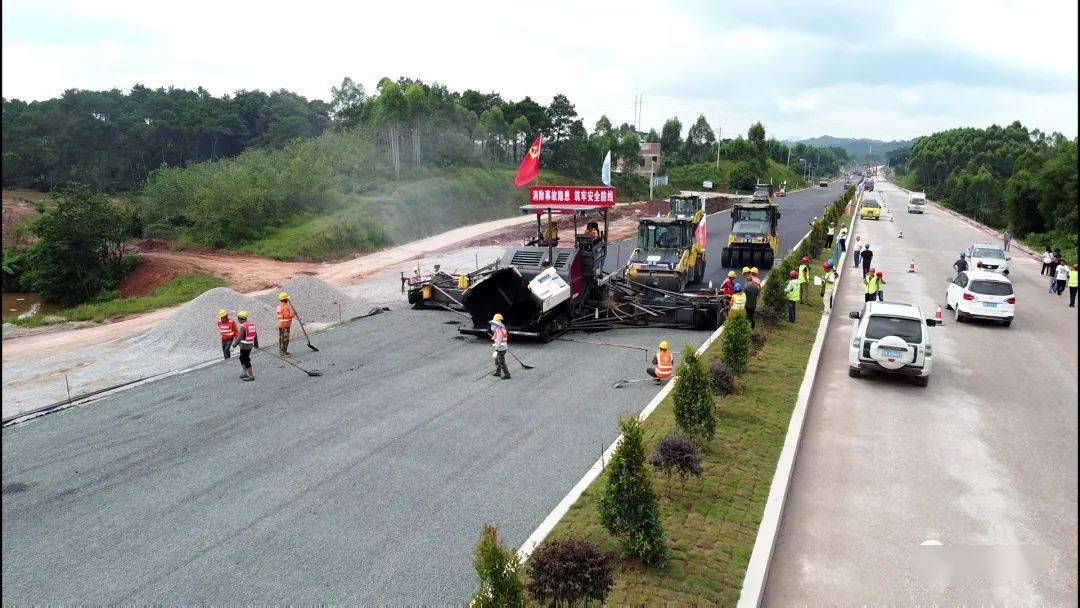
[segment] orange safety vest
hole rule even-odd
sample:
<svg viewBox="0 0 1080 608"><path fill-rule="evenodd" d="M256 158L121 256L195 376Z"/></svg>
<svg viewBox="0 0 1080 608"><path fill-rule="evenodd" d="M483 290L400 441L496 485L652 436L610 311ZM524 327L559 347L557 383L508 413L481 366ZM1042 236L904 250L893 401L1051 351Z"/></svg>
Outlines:
<svg viewBox="0 0 1080 608"><path fill-rule="evenodd" d="M237 335L238 328L234 321L228 320L223 322L221 321L217 322L216 324L220 332L221 338L223 340L231 340Z"/></svg>
<svg viewBox="0 0 1080 608"><path fill-rule="evenodd" d="M250 345L254 344L257 333L257 328L254 322L245 322L241 324L245 330L245 336L240 343Z"/></svg>
<svg viewBox="0 0 1080 608"><path fill-rule="evenodd" d="M280 328L287 328L291 327L291 324L294 314L289 304L285 302L280 302L277 310L278 326Z"/></svg>
<svg viewBox="0 0 1080 608"><path fill-rule="evenodd" d="M670 352L661 350L656 354L657 362L654 370L657 378L662 379L667 379L671 377L674 371L673 358Z"/></svg>

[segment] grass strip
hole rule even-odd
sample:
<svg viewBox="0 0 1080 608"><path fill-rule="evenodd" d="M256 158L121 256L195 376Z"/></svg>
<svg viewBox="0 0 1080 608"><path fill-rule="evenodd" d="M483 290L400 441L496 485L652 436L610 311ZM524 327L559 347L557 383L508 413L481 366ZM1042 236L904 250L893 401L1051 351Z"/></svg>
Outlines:
<svg viewBox="0 0 1080 608"><path fill-rule="evenodd" d="M776 467L818 327L823 303L815 296L810 306L798 305L796 324L782 323L770 332L764 347L753 356L747 373L740 377L738 393L717 399L718 431L701 459L705 474L682 484L677 477L652 476L671 556L665 569L647 568L635 560L623 557L617 565L614 586L606 601L610 605L686 605L709 604L733 605L737 602ZM608 477L604 473L594 481L553 530L549 539L572 535L588 537L609 549L618 550L618 543L599 525L598 504ZM643 423L648 451L665 435L677 433L671 396ZM707 366L720 356L720 340L702 355ZM823 251L812 267L818 270L828 254ZM811 293L816 295L819 288L811 284ZM847 225L850 214L841 223Z"/></svg>
<svg viewBox="0 0 1080 608"><path fill-rule="evenodd" d="M191 300L209 289L226 285L225 281L215 275L199 272L177 276L158 287L150 295L127 298L119 298L98 302L87 303L70 308L66 308L49 315L36 314L20 319L12 319L4 321L24 327L38 327L62 321L92 321L97 322L179 304Z"/></svg>

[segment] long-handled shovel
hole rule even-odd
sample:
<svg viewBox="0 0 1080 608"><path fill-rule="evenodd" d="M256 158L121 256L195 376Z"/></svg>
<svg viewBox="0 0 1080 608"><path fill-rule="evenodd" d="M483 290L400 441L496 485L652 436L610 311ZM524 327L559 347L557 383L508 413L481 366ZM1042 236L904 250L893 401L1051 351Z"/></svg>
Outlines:
<svg viewBox="0 0 1080 608"><path fill-rule="evenodd" d="M260 349L255 349L261 353L267 355L279 360L304 372L311 377L318 377L323 375L320 371L310 371L291 361L267 351Z"/></svg>
<svg viewBox="0 0 1080 608"><path fill-rule="evenodd" d="M293 313L296 317L300 325L306 341L308 348L316 352L319 352L319 349L312 345L309 338L301 318L296 310L292 305L290 300L289 306Z"/></svg>

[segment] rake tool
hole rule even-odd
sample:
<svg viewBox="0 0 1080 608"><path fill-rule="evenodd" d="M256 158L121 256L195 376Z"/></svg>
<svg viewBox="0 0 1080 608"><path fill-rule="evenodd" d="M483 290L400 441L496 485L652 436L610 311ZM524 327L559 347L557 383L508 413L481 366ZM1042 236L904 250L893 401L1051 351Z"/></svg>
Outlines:
<svg viewBox="0 0 1080 608"><path fill-rule="evenodd" d="M260 349L255 349L261 353L267 355L279 360L304 372L311 377L317 377L322 376L322 371L314 371L308 370L293 362L267 351Z"/></svg>
<svg viewBox="0 0 1080 608"><path fill-rule="evenodd" d="M320 352L318 348L311 344L310 339L302 321L296 309L292 305L290 300L289 307L293 313L296 317L299 323L307 343L308 348L316 352Z"/></svg>

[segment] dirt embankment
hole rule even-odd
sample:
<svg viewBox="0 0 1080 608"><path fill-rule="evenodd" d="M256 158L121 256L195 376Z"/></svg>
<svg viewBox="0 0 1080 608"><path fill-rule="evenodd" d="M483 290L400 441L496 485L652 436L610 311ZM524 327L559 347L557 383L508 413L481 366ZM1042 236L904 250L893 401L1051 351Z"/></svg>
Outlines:
<svg viewBox="0 0 1080 608"><path fill-rule="evenodd" d="M667 213L670 209L670 203L665 200L654 200L617 206L608 211L608 241L612 242L632 237L637 233L638 218ZM536 222L529 222L518 226L514 226L491 232L467 241L455 244L452 248L475 247L492 245L503 246L511 246L520 245L524 240L536 237ZM711 197L706 200L706 212L710 214L729 209L741 197L721 195ZM553 216L560 228L560 236L568 238L572 232L573 221L564 216ZM602 225L602 218L598 215L577 218L578 232L582 232L589 221L596 221ZM542 220L546 225L546 217Z"/></svg>
<svg viewBox="0 0 1080 608"><path fill-rule="evenodd" d="M170 243L158 240L141 240L132 246L131 253L139 255L142 261L121 283L119 290L123 297L147 295L157 287L177 276L195 271L200 271L216 275L226 280L229 287L241 292L252 292L282 284L292 276L298 274L314 274L320 264L301 262L283 262L241 253L198 246L189 246L181 251L170 250Z"/></svg>
<svg viewBox="0 0 1080 608"><path fill-rule="evenodd" d="M10 195L5 192L2 198L2 236L4 248L20 248L28 246L33 242L33 235L26 235L26 243L13 243L9 231L24 219L37 216L38 212L33 206L24 200Z"/></svg>

